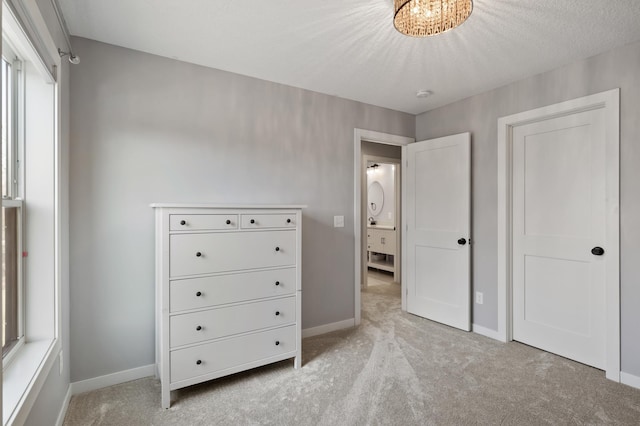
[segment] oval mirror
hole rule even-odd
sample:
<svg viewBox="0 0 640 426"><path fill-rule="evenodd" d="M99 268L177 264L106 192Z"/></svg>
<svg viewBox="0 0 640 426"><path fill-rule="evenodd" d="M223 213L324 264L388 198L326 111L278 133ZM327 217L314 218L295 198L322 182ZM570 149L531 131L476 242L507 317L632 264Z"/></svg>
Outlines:
<svg viewBox="0 0 640 426"><path fill-rule="evenodd" d="M369 185L368 190L368 211L370 216L375 217L379 215L382 211L384 202L384 193L382 185L378 181L374 181Z"/></svg>

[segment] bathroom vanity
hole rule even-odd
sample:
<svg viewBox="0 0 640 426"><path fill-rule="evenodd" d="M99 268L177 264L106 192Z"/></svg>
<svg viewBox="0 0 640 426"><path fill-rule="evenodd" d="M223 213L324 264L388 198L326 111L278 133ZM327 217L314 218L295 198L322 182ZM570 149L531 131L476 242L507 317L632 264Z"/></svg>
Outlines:
<svg viewBox="0 0 640 426"><path fill-rule="evenodd" d="M367 266L369 267L394 273L394 280L397 280L397 257L396 230L394 226L374 225L367 226Z"/></svg>

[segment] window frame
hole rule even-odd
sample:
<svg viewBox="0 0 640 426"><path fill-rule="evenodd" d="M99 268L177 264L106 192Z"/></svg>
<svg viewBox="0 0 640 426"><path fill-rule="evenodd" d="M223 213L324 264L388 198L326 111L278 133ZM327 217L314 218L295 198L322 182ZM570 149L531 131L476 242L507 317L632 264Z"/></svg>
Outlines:
<svg viewBox="0 0 640 426"><path fill-rule="evenodd" d="M17 286L17 339L6 352L4 346L2 352L2 366L3 370L9 365L25 342L25 315L24 266L23 257L25 213L24 192L24 172L25 96L24 60L18 54L3 32L2 43L2 59L11 65L11 81L9 105L11 112L9 117L11 129L7 150L9 157L7 164L7 194L2 196L2 207L17 208L18 212L16 220L17 230L16 234L17 244L16 250Z"/></svg>
<svg viewBox="0 0 640 426"><path fill-rule="evenodd" d="M68 234L68 200L67 181L61 172L61 163L68 161L68 153L62 148L67 146L61 136L62 91L60 81L63 74L66 78L67 70L60 58L57 45L35 0L2 0L2 24L3 38L8 38L24 60L25 97L24 110L25 125L31 122L39 124L24 134L24 157L35 158L28 171L23 166L18 174L26 194L23 211L23 250L29 250L29 257L23 258L24 286L25 295L37 294L23 305L25 342L9 365L2 370L2 415L4 424L22 424L26 422L30 412L55 365L60 361L60 374L63 375L62 354L62 286L68 287L68 277L65 273L68 267L68 248L62 243ZM32 100L39 98L47 108L33 107ZM36 176L43 173L52 178L38 183ZM64 78L62 84L67 92L68 79ZM63 365L67 375L68 382L68 365Z"/></svg>

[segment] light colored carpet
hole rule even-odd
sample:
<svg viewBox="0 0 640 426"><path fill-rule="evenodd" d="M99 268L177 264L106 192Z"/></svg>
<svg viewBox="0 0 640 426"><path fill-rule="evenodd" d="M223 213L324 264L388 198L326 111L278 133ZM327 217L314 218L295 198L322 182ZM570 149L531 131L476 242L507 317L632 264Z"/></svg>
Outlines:
<svg viewBox="0 0 640 426"><path fill-rule="evenodd" d="M303 367L297 371L292 368L292 360L282 362L174 392L172 408L161 409L159 382L151 377L75 396L71 399L64 425L373 425L562 424L601 424L640 425L640 390L606 380L603 372L518 343L503 344L476 334L463 332L400 312L399 284L371 286L363 295L362 323L360 327L305 339L303 343Z"/></svg>
<svg viewBox="0 0 640 426"><path fill-rule="evenodd" d="M367 285L369 286L386 285L394 282L393 277L394 279L393 273L388 272L374 269L369 269L367 275Z"/></svg>

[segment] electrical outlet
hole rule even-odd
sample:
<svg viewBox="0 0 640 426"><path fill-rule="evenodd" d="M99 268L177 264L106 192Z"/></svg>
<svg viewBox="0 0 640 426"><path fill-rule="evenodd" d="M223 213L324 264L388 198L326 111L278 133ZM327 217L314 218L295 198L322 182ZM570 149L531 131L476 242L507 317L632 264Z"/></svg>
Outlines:
<svg viewBox="0 0 640 426"><path fill-rule="evenodd" d="M476 292L475 295L475 303L478 304L483 304L483 293L481 292Z"/></svg>
<svg viewBox="0 0 640 426"><path fill-rule="evenodd" d="M334 227L337 228L344 227L344 216L334 216Z"/></svg>

